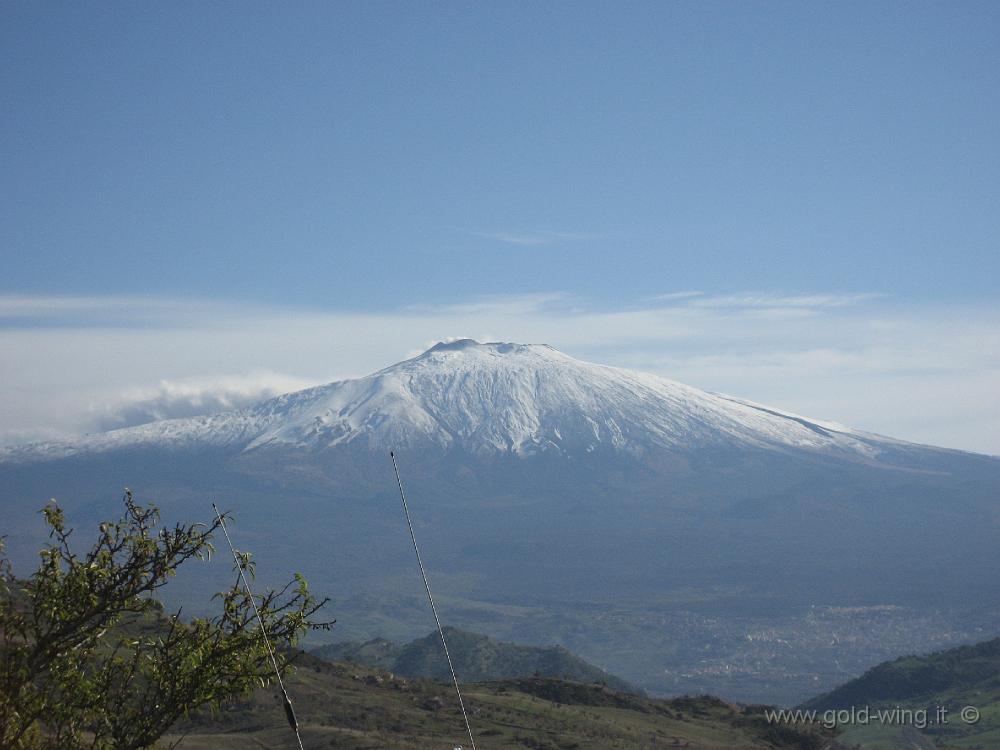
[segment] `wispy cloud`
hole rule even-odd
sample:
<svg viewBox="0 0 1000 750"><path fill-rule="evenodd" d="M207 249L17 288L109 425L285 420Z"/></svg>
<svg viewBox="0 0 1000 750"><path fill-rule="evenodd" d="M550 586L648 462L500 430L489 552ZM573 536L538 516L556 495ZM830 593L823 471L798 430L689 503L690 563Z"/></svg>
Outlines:
<svg viewBox="0 0 1000 750"><path fill-rule="evenodd" d="M549 292L545 293L500 295L485 295L473 301L439 305L431 305L411 308L424 313L460 316L501 315L516 315L520 316L553 311L570 303L572 299L570 295L559 292Z"/></svg>
<svg viewBox="0 0 1000 750"><path fill-rule="evenodd" d="M703 296L705 292L699 291L679 291L655 295L645 299L648 302L673 302L692 299L691 298Z"/></svg>
<svg viewBox="0 0 1000 750"><path fill-rule="evenodd" d="M537 247L553 245L568 242L585 241L593 239L593 235L585 233L544 230L532 230L528 231L513 231L473 232L474 235L499 242L525 247Z"/></svg>
<svg viewBox="0 0 1000 750"><path fill-rule="evenodd" d="M51 326L107 326L112 327L155 326L167 323L177 325L203 320L205 316L215 314L225 315L233 313L240 305L203 299L126 295L63 296L57 295L24 295L0 294L0 326L46 325Z"/></svg>
<svg viewBox="0 0 1000 750"><path fill-rule="evenodd" d="M883 298L883 294L873 293L808 294L789 295L749 293L722 295L712 295L699 291L678 291L647 297L646 302L680 304L703 307L718 308L766 309L771 308L824 308L853 306Z"/></svg>
<svg viewBox="0 0 1000 750"><path fill-rule="evenodd" d="M846 294L775 295L761 294L744 294L713 296L700 296L696 299L691 300L690 304L707 307L756 308L823 308L852 306L884 297L880 294L870 293L850 293Z"/></svg>
<svg viewBox="0 0 1000 750"><path fill-rule="evenodd" d="M125 390L117 399L89 406L92 418L90 427L98 432L138 425L161 420L205 415L243 407L277 395L317 385L316 381L266 370L239 375L207 376L174 380L163 380L151 387L136 387Z"/></svg>

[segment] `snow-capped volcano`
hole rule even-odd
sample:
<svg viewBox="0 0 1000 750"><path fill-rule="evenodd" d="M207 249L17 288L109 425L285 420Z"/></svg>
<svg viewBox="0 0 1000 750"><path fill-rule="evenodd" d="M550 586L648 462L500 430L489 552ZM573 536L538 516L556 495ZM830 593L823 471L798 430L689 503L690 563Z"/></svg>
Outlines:
<svg viewBox="0 0 1000 750"><path fill-rule="evenodd" d="M907 605L921 612L979 602L1000 608L1000 459L900 442L701 390L653 375L579 361L547 346L462 340L436 345L422 354L363 377L319 386L210 416L156 422L68 441L0 450L0 529L8 552L30 566L46 536L37 509L55 496L79 528L117 517L119 488L127 485L173 520L210 519L212 499L232 508L241 522L234 531L260 556L262 571L301 570L315 590L339 597L341 621L425 631L427 613L418 597L400 597L408 581L418 586L388 451L396 450L429 557L446 582L451 611L479 622L536 633L543 643L570 633L585 650L613 647L637 661L632 673L650 689L679 692L702 687L685 676L702 673L705 643L747 644L744 613L766 612L797 638L815 627L804 606ZM776 663L773 650L727 651L719 663L756 665L759 695L778 696L773 686L812 686L816 670L836 671L841 652L827 652L828 636L821 646ZM927 634L922 618L906 616L890 625L914 644ZM230 581L224 564L217 578L191 583L205 598ZM705 601L706 620L676 611ZM862 663L871 646L843 639ZM728 671L717 690L734 689Z"/></svg>
<svg viewBox="0 0 1000 750"><path fill-rule="evenodd" d="M659 448L679 450L728 445L777 449L806 449L865 459L875 459L886 447L901 445L896 441L701 390L654 375L579 361L548 346L463 340L437 344L420 355L361 378L336 382L270 399L248 408L202 417L163 421L89 436L73 442L47 444L7 450L7 458L49 457L138 446L228 446L243 451L281 445L324 449L358 442L378 450L430 445L442 449L458 448L472 454L502 454L523 456L549 451L577 454L608 450L640 455Z"/></svg>
<svg viewBox="0 0 1000 750"><path fill-rule="evenodd" d="M844 449L867 453L873 449L857 434L836 425L820 424L709 393L657 376L578 361L548 346L463 340L437 344L419 356L368 376L277 398L252 411L268 420L263 430L248 445L248 449L273 442L330 446L362 439L380 449L426 441L445 447L460 444L467 452L530 454L545 450L590 451L605 448L639 452L653 445L674 447L736 440L755 444Z"/></svg>

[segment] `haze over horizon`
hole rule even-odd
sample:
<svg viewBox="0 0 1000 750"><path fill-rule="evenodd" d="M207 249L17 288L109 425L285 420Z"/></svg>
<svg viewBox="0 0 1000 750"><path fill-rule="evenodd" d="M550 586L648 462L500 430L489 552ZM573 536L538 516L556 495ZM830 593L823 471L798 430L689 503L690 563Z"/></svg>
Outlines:
<svg viewBox="0 0 1000 750"><path fill-rule="evenodd" d="M13 444L241 405L268 395L375 371L449 336L549 344L581 359L636 369L872 432L934 445L1000 455L1000 252L1000 139L1000 12L995 2L896 5L775 3L767 6L635 4L626 11L607 5L484 8L448 3L431 8L389 4L214 5L47 7L11 2L0 7L0 95L4 174L0 186L0 444Z"/></svg>

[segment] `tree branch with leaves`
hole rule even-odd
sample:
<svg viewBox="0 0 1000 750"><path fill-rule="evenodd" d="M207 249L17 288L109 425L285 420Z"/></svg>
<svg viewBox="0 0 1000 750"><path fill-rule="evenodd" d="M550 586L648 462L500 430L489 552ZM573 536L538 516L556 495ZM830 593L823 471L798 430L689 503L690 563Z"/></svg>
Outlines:
<svg viewBox="0 0 1000 750"><path fill-rule="evenodd" d="M121 750L152 747L176 720L198 707L219 705L268 684L275 674L260 630L249 593L241 588L238 569L232 587L216 596L221 611L213 617L182 621L179 612L166 617L154 596L188 559L206 560L213 552L212 539L222 520L158 529L159 513L155 506L139 506L126 489L124 516L117 522L100 524L98 539L84 555L73 551L63 511L53 501L41 511L51 534L37 569L28 579L17 579L0 546L0 748ZM283 588L256 596L256 603L282 672L289 668L287 650L308 630L330 627L315 617L328 600L316 600L299 574ZM240 565L252 576L253 567L249 554L240 553Z"/></svg>

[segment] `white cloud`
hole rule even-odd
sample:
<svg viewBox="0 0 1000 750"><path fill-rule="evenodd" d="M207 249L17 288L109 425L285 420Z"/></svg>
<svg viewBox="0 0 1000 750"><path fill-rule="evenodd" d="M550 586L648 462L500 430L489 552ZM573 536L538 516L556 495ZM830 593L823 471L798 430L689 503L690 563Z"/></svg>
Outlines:
<svg viewBox="0 0 1000 750"><path fill-rule="evenodd" d="M415 354L442 339L455 337L547 343L583 359L655 372L682 382L905 439L1000 454L1000 311L957 307L906 307L869 295L732 295L718 299L756 300L759 304L701 304L709 295L688 295L628 309L596 310L563 293L490 297L456 304L368 314L308 311L171 300L129 300L124 325L105 312L125 306L121 298L101 298L91 314L78 305L70 320L58 316L49 324L19 325L16 319L0 325L0 441L9 442L51 437L158 414L170 415L252 400L256 395L365 374ZM0 297L0 310L13 306L58 309L62 298L21 298L15 305Z"/></svg>
<svg viewBox="0 0 1000 750"><path fill-rule="evenodd" d="M240 408L277 395L318 385L316 381L268 371L262 371L241 375L228 375L170 380L162 380L154 387L136 387L128 389L115 400L90 405L91 421L90 430L103 431L132 426L160 420L196 416Z"/></svg>
<svg viewBox="0 0 1000 750"><path fill-rule="evenodd" d="M458 317L502 315L532 315L554 310L561 306L565 306L572 300L566 293L546 293L507 295L484 295L474 301L439 305L415 306L409 309L415 312L427 315L448 315Z"/></svg>
<svg viewBox="0 0 1000 750"><path fill-rule="evenodd" d="M676 292L652 297L653 301L681 301L685 304L704 307L729 308L823 308L852 306L881 298L885 295L870 293L784 295L748 293L728 295L707 295L701 292Z"/></svg>

